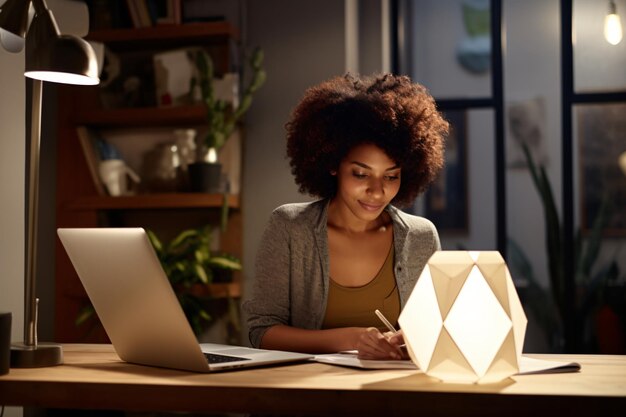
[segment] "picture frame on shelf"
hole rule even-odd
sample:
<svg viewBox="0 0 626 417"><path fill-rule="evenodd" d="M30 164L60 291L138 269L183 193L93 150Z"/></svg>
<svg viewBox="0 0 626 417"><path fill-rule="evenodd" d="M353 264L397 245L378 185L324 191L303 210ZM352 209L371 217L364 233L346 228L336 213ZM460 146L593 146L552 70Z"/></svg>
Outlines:
<svg viewBox="0 0 626 417"><path fill-rule="evenodd" d="M185 105L190 105L193 101L190 90L191 80L194 75L194 67L193 56L201 48L197 47L183 48L156 53L153 57L157 106L162 107Z"/></svg>

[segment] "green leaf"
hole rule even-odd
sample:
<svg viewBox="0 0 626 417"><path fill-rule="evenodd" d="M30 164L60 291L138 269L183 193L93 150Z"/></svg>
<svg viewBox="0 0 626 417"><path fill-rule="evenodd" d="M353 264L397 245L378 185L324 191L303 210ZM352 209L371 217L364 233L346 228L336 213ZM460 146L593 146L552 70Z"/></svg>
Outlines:
<svg viewBox="0 0 626 417"><path fill-rule="evenodd" d="M95 314L95 310L93 306L94 305L89 304L81 309L76 319L75 320L75 326L79 326L85 322Z"/></svg>
<svg viewBox="0 0 626 417"><path fill-rule="evenodd" d="M210 266L216 267L224 269L235 270L241 270L242 268L241 264L238 260L228 257L213 256L208 262Z"/></svg>
<svg viewBox="0 0 626 417"><path fill-rule="evenodd" d="M211 321L212 318L205 309L202 309L198 311L199 316L206 321Z"/></svg>
<svg viewBox="0 0 626 417"><path fill-rule="evenodd" d="M264 70L260 69L255 74L251 82L246 91L247 94L250 95L258 90L265 83L267 76L266 72Z"/></svg>
<svg viewBox="0 0 626 417"><path fill-rule="evenodd" d="M155 250L155 251L159 257L162 255L163 251L163 246L161 242L157 236L154 232L148 229L146 229L146 233L151 243Z"/></svg>
<svg viewBox="0 0 626 417"><path fill-rule="evenodd" d="M239 106L237 108L233 117L237 120L242 117L249 108L252 102L252 98L251 95L245 95L242 99Z"/></svg>
<svg viewBox="0 0 626 417"><path fill-rule="evenodd" d="M201 282L205 284L209 284L210 282L207 274L204 268L199 264L194 264L194 268L196 276L198 277Z"/></svg>
<svg viewBox="0 0 626 417"><path fill-rule="evenodd" d="M190 230L186 230L182 232L178 235L170 242L169 247L170 250L180 249L186 242L187 240L195 238L198 236L198 232L192 229Z"/></svg>
<svg viewBox="0 0 626 417"><path fill-rule="evenodd" d="M253 69L260 69L263 63L264 59L264 52L260 47L256 47L254 50L250 60L250 64Z"/></svg>

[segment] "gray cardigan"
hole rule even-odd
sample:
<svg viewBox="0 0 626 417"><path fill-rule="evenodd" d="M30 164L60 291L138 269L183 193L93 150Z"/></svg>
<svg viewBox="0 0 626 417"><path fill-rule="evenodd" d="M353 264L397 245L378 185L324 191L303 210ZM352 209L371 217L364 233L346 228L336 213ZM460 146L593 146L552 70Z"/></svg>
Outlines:
<svg viewBox="0 0 626 417"><path fill-rule="evenodd" d="M325 314L329 283L329 262L327 232L327 218L328 200L320 200L310 203L286 204L274 210L262 238L256 260L256 273L251 297L243 303L243 309L248 317L249 336L252 346L259 347L264 333L272 326L280 324L307 329L320 329ZM393 227L395 258L394 272L399 291L401 307L405 304L423 268L431 255L440 248L439 236L433 224L426 219L405 213L389 205L386 209L392 219Z"/></svg>

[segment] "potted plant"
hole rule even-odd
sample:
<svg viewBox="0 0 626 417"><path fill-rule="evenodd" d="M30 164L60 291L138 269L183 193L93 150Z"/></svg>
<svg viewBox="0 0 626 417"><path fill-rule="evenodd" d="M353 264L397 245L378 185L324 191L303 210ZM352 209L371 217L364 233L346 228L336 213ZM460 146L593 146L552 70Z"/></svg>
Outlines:
<svg viewBox="0 0 626 417"><path fill-rule="evenodd" d="M221 253L214 253L210 250L211 230L210 226L195 229L190 229L182 231L165 245L152 230L146 230L148 237L173 288L184 312L196 335L200 334L213 319L206 308L206 299L211 296L207 288L209 284L217 282L230 282L232 278L232 272L242 268L240 260L232 255ZM79 313L75 321L75 326L80 326L90 320L96 314L93 307L89 302ZM228 326L236 331L240 328L238 313L234 300L228 299L229 322ZM90 332L94 326L93 321Z"/></svg>
<svg viewBox="0 0 626 417"><path fill-rule="evenodd" d="M604 196L601 206L586 240L579 229L576 235L574 244L575 250L575 260L574 277L566 277L564 272L563 247L563 226L557 210L553 192L544 166L536 163L527 144L522 142L522 148L533 183L541 198L545 219L546 228L545 235L550 285L547 291L539 283L535 275L529 259L517 243L509 238L507 249L512 268L522 276L528 280L527 297L529 306L546 334L546 338L556 352L562 351L564 344L562 328L565 320L572 320L587 327L591 326L596 311L606 309L600 296L611 284L619 281L622 274L615 257L598 266L600 259L599 255L602 244L602 232L606 225L611 206L608 196ZM582 331L575 335L578 339L570 341L576 348L588 350L593 347L592 336L589 331ZM575 299L571 300L573 317L568 317L565 283L565 279L573 279L576 293ZM614 312L603 311L613 319ZM623 333L617 336L624 339L623 330L617 329Z"/></svg>
<svg viewBox="0 0 626 417"><path fill-rule="evenodd" d="M221 166L217 161L217 154L234 131L238 122L248 110L252 102L253 95L265 82L266 74L262 66L264 57L263 52L260 48L256 48L248 61L252 72L251 78L239 101L234 105L223 99L216 98L213 84L214 80L214 68L212 59L206 51L198 50L195 54L195 60L197 71L197 76L192 78L190 89L192 97L197 92L206 107L207 131L197 149L196 161L188 166L191 190L197 192L216 192L220 191L219 183L221 175Z"/></svg>
<svg viewBox="0 0 626 417"><path fill-rule="evenodd" d="M241 262L234 256L222 253L213 253L210 249L211 230L209 225L198 229L190 229L182 231L165 245L152 230L147 230L147 234L168 277L176 293L185 314L196 334L200 334L211 321L212 319L206 307L207 287L210 283L221 282L228 282L232 280L232 271L241 270ZM238 321L238 317L231 317L232 322Z"/></svg>

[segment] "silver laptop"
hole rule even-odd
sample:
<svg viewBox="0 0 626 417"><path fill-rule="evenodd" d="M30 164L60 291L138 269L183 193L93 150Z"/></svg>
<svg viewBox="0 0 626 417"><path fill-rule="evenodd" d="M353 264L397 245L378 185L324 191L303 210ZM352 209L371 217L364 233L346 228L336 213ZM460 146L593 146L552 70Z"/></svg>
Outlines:
<svg viewBox="0 0 626 417"><path fill-rule="evenodd" d="M200 372L208 372L263 365L306 360L313 356L299 353L266 350L218 344L199 344L188 322L166 275L143 228L99 228L61 229L57 233L117 353L122 360L138 364Z"/></svg>

